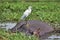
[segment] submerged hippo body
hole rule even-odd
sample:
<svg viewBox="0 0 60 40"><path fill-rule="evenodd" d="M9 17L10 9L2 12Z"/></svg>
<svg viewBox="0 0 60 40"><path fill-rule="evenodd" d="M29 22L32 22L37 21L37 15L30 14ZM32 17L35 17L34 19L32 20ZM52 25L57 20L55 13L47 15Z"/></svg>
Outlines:
<svg viewBox="0 0 60 40"><path fill-rule="evenodd" d="M15 32L18 31L18 32L24 32L28 34L29 33L29 34L33 34L36 33L38 31L38 33L39 35L44 35L45 33L51 32L54 30L51 26L46 23L43 22L41 21L38 21L38 20L28 20L28 21L20 21L19 23L17 23L17 25L15 27L11 29L12 32ZM36 32L35 32L36 31Z"/></svg>

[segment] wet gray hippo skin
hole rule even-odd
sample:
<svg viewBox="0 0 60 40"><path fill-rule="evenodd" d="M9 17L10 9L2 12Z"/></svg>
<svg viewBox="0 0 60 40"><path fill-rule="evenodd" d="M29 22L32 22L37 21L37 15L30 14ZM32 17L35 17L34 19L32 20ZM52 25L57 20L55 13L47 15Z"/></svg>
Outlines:
<svg viewBox="0 0 60 40"><path fill-rule="evenodd" d="M27 21L22 21L18 22L16 26L14 28L10 29L12 33L13 32L17 32L16 31L20 32L24 32L28 34L34 34L35 30L39 31L39 34L40 36L45 34L46 33L54 31L54 30L51 26L44 22L37 20L29 20ZM40 27L40 31L36 29L39 29Z"/></svg>

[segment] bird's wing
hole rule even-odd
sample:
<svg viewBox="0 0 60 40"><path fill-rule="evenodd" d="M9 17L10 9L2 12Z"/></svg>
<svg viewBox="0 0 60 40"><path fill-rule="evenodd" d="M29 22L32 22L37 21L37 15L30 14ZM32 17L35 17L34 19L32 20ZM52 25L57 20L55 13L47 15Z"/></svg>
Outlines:
<svg viewBox="0 0 60 40"><path fill-rule="evenodd" d="M28 16L31 12L28 8L24 13L24 15Z"/></svg>

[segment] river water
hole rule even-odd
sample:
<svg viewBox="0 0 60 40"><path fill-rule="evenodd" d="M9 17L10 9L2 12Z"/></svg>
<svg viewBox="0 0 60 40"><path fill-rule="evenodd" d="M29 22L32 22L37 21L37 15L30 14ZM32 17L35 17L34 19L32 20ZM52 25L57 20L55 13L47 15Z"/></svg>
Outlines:
<svg viewBox="0 0 60 40"><path fill-rule="evenodd" d="M0 23L0 28L7 29L5 30L12 29L16 24L17 23L8 22L6 23Z"/></svg>
<svg viewBox="0 0 60 40"><path fill-rule="evenodd" d="M8 22L6 23L0 23L0 28L7 29L5 30L12 29L16 24L17 23ZM56 35L58 34L53 34L47 37L49 38L45 39L43 40L60 40L60 34Z"/></svg>

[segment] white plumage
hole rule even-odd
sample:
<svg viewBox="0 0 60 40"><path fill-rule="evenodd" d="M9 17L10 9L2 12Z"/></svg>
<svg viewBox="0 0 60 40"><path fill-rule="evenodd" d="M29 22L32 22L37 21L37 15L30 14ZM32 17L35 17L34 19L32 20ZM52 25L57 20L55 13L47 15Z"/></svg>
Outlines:
<svg viewBox="0 0 60 40"><path fill-rule="evenodd" d="M28 15L29 17L30 12L31 14L32 9L31 8L33 7L29 6L28 8L24 13L21 18L22 20L26 18Z"/></svg>
<svg viewBox="0 0 60 40"><path fill-rule="evenodd" d="M24 14L22 15L21 20L24 20L31 13L32 10L31 9L32 8L30 5L27 10L24 12ZM6 28L7 31L8 29L12 29L13 27L16 27L14 25L9 23L9 24L6 24L8 26L4 27L4 24L3 27L0 28ZM17 25L15 24L15 25Z"/></svg>

